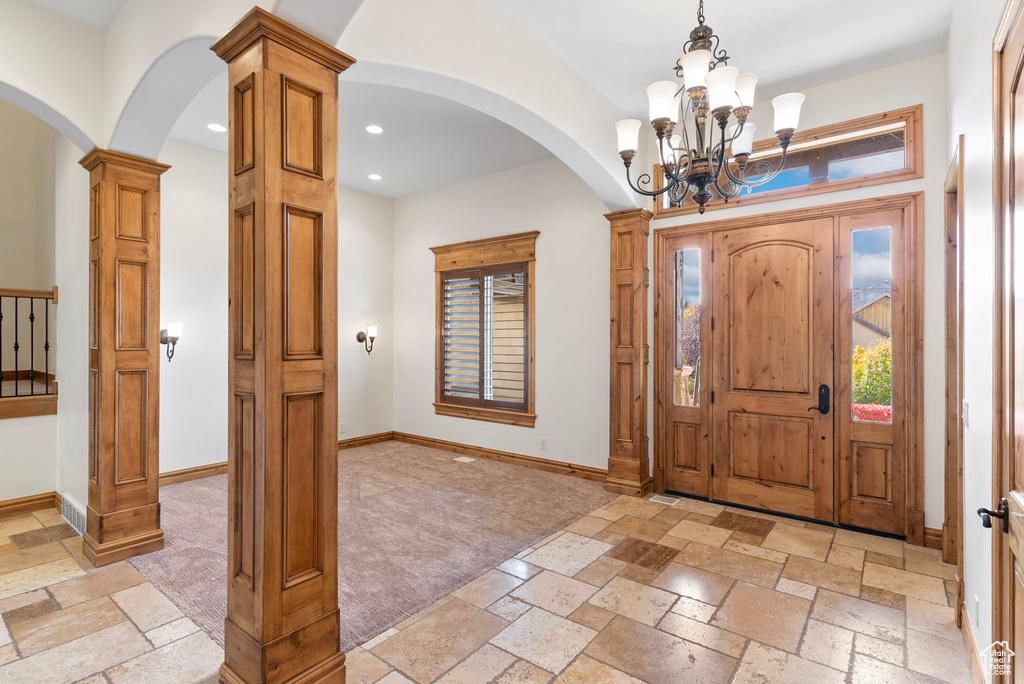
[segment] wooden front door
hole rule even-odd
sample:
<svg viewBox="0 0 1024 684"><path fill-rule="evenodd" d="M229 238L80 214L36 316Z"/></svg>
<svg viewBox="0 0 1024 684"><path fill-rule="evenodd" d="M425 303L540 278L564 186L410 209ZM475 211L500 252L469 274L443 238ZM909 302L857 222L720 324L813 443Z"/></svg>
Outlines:
<svg viewBox="0 0 1024 684"><path fill-rule="evenodd" d="M832 409L833 375L833 221L832 217L720 232L713 235L712 269L712 337L713 361L711 434L714 443L712 475L714 498L778 512L826 520L833 520L834 413Z"/></svg>

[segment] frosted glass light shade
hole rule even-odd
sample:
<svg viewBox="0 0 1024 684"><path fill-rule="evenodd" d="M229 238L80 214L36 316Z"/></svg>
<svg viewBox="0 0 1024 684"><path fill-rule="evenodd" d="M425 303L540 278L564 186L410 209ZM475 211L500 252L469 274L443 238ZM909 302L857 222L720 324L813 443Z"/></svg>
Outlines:
<svg viewBox="0 0 1024 684"><path fill-rule="evenodd" d="M369 324L367 324L367 329L366 333L368 338L373 339L377 336L378 330L378 326Z"/></svg>
<svg viewBox="0 0 1024 684"><path fill-rule="evenodd" d="M706 87L705 79L708 74L710 68L711 54L710 50L695 50L684 54L681 60L681 64L684 74L684 80L686 89L691 90L698 87Z"/></svg>
<svg viewBox="0 0 1024 684"><path fill-rule="evenodd" d="M658 119L668 119L673 121L677 118L674 105L677 86L675 82L669 81L658 81L647 87L646 92L649 102L649 117L652 122Z"/></svg>
<svg viewBox="0 0 1024 684"><path fill-rule="evenodd" d="M183 322L179 321L168 321L166 329L167 331L168 337L175 338L181 338L183 331Z"/></svg>
<svg viewBox="0 0 1024 684"><path fill-rule="evenodd" d="M731 108L739 105L736 93L736 84L739 73L737 67L720 66L708 73L705 79L708 90L709 106L712 111L725 107Z"/></svg>
<svg viewBox="0 0 1024 684"><path fill-rule="evenodd" d="M797 129L798 127L801 107L805 99L805 95L798 93L789 93L775 97L772 101L774 109L774 127L776 132L787 129Z"/></svg>
<svg viewBox="0 0 1024 684"><path fill-rule="evenodd" d="M636 119L628 119L619 121L615 124L618 142L618 149L620 152L633 151L635 152L638 147L639 132L642 122Z"/></svg>
<svg viewBox="0 0 1024 684"><path fill-rule="evenodd" d="M744 124L739 136L731 142L731 152L733 156L744 154L751 154L756 129L756 125L748 122ZM732 133L735 134L735 129Z"/></svg>
<svg viewBox="0 0 1024 684"><path fill-rule="evenodd" d="M758 81L758 75L750 73L745 73L738 76L736 82L736 90L740 102L740 106L747 107L753 107L755 94L755 88Z"/></svg>

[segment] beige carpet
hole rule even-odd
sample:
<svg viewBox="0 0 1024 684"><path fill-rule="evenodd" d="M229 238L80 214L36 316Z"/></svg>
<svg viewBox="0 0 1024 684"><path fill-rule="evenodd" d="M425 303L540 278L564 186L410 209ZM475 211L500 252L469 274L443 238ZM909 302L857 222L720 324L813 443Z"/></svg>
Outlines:
<svg viewBox="0 0 1024 684"><path fill-rule="evenodd" d="M396 442L388 442L339 452L339 602L343 651L366 641L534 543L614 498L599 483L486 460L463 463L452 460L457 454ZM223 621L226 614L227 476L219 476L160 488L165 549L129 561L200 627L223 645Z"/></svg>

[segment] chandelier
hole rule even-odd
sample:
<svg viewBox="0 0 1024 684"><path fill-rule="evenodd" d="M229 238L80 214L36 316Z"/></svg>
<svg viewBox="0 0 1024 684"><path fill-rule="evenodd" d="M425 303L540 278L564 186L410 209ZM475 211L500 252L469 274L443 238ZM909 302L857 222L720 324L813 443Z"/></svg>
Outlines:
<svg viewBox="0 0 1024 684"><path fill-rule="evenodd" d="M726 65L730 56L719 45L719 38L704 22L704 0L700 0L697 17L698 23L683 46L683 55L675 65L676 78L682 78L682 87L675 81L657 81L647 88L650 120L657 136L659 160L664 180L661 190L646 190L651 184L651 174L644 173L634 182L630 174L630 166L638 148L641 120L627 119L616 123L619 152L624 164L628 183L634 191L644 196L655 197L666 193L673 206L683 204L690 192L702 215L714 189L725 201L775 178L785 166L787 151L798 125L800 111L805 95L790 93L773 98L774 127L782 152L775 167L766 159L750 161L756 125L747 121L754 105L754 91L759 77L751 73L740 74L736 67Z"/></svg>

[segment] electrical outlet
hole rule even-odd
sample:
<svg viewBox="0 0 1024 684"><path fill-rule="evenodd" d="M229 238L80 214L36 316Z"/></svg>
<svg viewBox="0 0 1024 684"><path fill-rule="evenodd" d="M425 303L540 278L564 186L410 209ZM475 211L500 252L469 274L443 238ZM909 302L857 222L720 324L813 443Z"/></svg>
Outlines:
<svg viewBox="0 0 1024 684"><path fill-rule="evenodd" d="M345 434L345 424L343 423L339 423L338 426L338 434L341 435Z"/></svg>
<svg viewBox="0 0 1024 684"><path fill-rule="evenodd" d="M540 438L540 446L541 450L547 450L548 446L548 438L544 437Z"/></svg>
<svg viewBox="0 0 1024 684"><path fill-rule="evenodd" d="M973 607L972 605L973 620L976 627L980 627L980 621L979 617L980 613L980 604L978 596L974 594L973 599Z"/></svg>
<svg viewBox="0 0 1024 684"><path fill-rule="evenodd" d="M962 416L963 426L968 429L969 425L969 402L965 400L962 403Z"/></svg>

